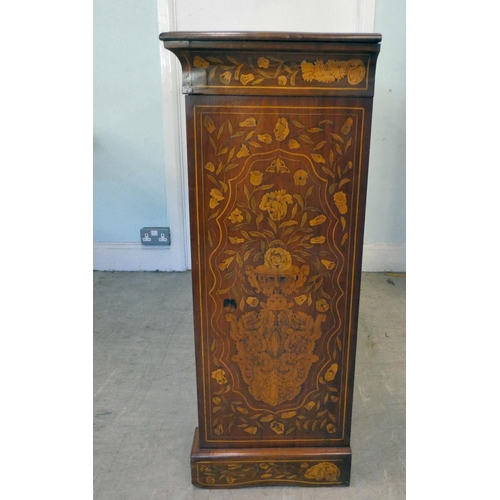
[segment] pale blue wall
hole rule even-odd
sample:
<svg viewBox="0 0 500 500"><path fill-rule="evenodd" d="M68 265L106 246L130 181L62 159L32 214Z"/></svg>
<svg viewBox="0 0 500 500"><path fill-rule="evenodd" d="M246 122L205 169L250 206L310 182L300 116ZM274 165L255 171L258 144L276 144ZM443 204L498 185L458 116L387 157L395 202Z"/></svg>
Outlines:
<svg viewBox="0 0 500 500"><path fill-rule="evenodd" d="M406 48L405 39L406 13L404 0L376 0L375 21L374 31L382 34L381 51L377 63L368 186L365 232L365 243L406 243L406 209L405 205L406 173Z"/></svg>
<svg viewBox="0 0 500 500"><path fill-rule="evenodd" d="M94 242L139 242L141 226L167 226L162 107L161 79L159 54L157 0L94 0Z"/></svg>

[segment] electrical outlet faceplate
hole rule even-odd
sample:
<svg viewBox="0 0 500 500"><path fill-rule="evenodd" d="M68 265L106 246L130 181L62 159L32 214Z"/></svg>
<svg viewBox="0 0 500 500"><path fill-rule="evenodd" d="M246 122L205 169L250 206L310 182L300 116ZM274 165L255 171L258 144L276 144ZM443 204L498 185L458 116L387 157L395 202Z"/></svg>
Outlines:
<svg viewBox="0 0 500 500"><path fill-rule="evenodd" d="M141 243L144 245L158 245L165 246L170 245L170 229L167 227L145 227L140 230Z"/></svg>

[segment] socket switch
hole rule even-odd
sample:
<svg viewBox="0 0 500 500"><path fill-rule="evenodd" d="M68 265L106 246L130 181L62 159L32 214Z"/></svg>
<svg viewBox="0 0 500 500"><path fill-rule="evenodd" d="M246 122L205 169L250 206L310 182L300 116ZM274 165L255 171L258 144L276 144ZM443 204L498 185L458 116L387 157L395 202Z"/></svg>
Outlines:
<svg viewBox="0 0 500 500"><path fill-rule="evenodd" d="M157 245L166 246L170 245L170 229L167 227L145 227L140 230L141 243L144 245Z"/></svg>

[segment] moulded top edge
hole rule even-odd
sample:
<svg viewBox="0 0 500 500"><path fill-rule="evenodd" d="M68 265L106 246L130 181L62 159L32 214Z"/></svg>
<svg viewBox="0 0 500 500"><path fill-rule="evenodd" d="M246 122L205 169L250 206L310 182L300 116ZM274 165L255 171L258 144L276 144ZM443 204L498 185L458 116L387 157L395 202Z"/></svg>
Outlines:
<svg viewBox="0 0 500 500"><path fill-rule="evenodd" d="M161 33L159 37L161 41L193 42L204 41L221 41L234 42L248 41L265 42L288 41L313 42L358 43L380 43L382 39L381 34L375 33L309 33L287 32L179 32L167 32Z"/></svg>

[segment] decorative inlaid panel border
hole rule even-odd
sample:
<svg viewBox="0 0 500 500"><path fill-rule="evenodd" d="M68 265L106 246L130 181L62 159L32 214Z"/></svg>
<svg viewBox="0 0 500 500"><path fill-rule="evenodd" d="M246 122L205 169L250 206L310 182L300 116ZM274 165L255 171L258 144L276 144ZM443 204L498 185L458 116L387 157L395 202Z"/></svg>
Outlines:
<svg viewBox="0 0 500 500"><path fill-rule="evenodd" d="M190 82L194 92L203 87L225 89L265 87L267 89L282 89L347 90L368 90L368 70L370 63L370 56L365 54L299 54L287 53L271 55L264 55L253 52L200 52L183 51L182 55L187 62L190 73L197 76Z"/></svg>
<svg viewBox="0 0 500 500"><path fill-rule="evenodd" d="M253 485L258 486L269 484L286 484L324 486L328 486L345 484L346 480L340 470L343 465L343 459L325 460L289 460L229 461L205 462L201 461L196 463L196 484L208 487L232 487Z"/></svg>
<svg viewBox="0 0 500 500"><path fill-rule="evenodd" d="M244 232L228 236L235 249L224 254L213 249L216 240L218 248L226 238L212 237L204 222L214 218L221 224L226 218L231 222L226 222L230 230L243 220L243 212L229 205L223 209L235 181L223 176L226 171L242 179L249 175L250 189L256 190L265 184L254 163L245 166L252 153L252 148L260 151L268 145L270 158L265 165L265 171L294 176L294 183L307 191L308 178L293 166L291 153L271 150L273 140L293 151L306 149L310 158L310 173L321 171L332 179L327 192L333 199L332 209L336 211L337 229L341 235L340 244L349 255L355 246L356 225L347 217L356 211L359 186L353 186L352 191L345 191L351 184L352 175L359 177L362 137L355 141L357 153L353 156L348 156L351 135L356 129L361 133L364 114L363 108L345 107L305 108L301 109L282 107L272 112L265 107L251 106L244 111L232 111L226 106L195 106L195 143L199 146L197 137L210 144L210 148L197 150L196 186L198 192L207 193L205 201L198 197L196 213L199 240L214 255L221 255L220 261L210 263L203 276L212 275L223 281L225 273L231 273L234 266L241 268L250 255L248 248L237 251L246 241ZM266 405L253 407L235 386L234 378L224 361L228 347L219 336L213 336L215 320L201 312L215 309L200 304L204 403L203 407L204 439L213 443L236 442L243 443L264 442L275 445L291 437L298 441L310 442L327 439L333 442L343 440L344 434L350 343L349 336L345 333L330 343L328 359L322 360L322 368L316 377L316 389L306 391L311 397L301 397L300 406L266 408ZM258 122L253 115L262 117L268 114L277 115L270 130L258 130ZM273 255L278 267L288 264L286 252L282 251ZM320 269L330 270L335 268L334 262L321 257L317 264ZM313 304L318 312L334 307L319 297ZM321 228L325 217L317 216L303 227ZM323 117L325 111L332 117L339 114L343 118L331 129L333 122ZM258 307L258 303L251 295L240 307ZM346 312L341 314L348 330L350 324L349 297ZM237 304L229 301L224 306L230 317ZM266 213L265 195L254 204ZM321 247L324 237L311 235L312 243ZM199 292L204 301L215 294L208 290ZM238 117L237 123L243 133L239 132L231 118L231 113ZM346 270L348 282L352 280L352 268ZM225 134L229 134L228 145L222 144ZM204 155L212 150L217 159ZM298 294L296 302L299 306L303 297ZM351 284L344 292L350 294L353 289ZM277 223L283 224L282 219L276 215ZM355 239L347 238L350 231ZM247 198L251 203L251 195L249 190ZM342 357L337 360L336 349ZM302 124L300 116L308 121ZM271 156L278 156L272 163ZM273 188L266 185L271 194ZM233 144L238 139L242 144ZM336 161L343 158L341 165Z"/></svg>

